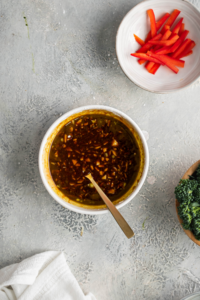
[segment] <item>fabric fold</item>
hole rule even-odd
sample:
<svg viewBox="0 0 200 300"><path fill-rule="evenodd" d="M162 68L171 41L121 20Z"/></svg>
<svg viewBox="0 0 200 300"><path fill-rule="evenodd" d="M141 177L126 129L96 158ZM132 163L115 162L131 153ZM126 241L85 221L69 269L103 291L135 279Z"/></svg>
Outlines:
<svg viewBox="0 0 200 300"><path fill-rule="evenodd" d="M55 251L48 251L43 253L35 255L29 258L24 260L18 264L11 265L0 270L0 300L66 300L97 300L90 292L86 297L83 293L78 283L67 265L64 253Z"/></svg>

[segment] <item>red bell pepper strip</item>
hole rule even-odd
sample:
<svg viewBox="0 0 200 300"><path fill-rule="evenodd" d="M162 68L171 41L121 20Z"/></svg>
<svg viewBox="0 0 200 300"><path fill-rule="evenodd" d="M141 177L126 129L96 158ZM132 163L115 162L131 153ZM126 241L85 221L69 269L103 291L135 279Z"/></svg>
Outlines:
<svg viewBox="0 0 200 300"><path fill-rule="evenodd" d="M185 61L170 57L166 55L159 55L159 58L164 58L168 60L168 62L169 62L175 65L176 66L183 68L184 68L185 62Z"/></svg>
<svg viewBox="0 0 200 300"><path fill-rule="evenodd" d="M157 30L158 31L169 17L171 15L168 13L166 13L160 20L156 22Z"/></svg>
<svg viewBox="0 0 200 300"><path fill-rule="evenodd" d="M166 54L171 53L171 46L167 46L163 47L159 49L154 51L155 54Z"/></svg>
<svg viewBox="0 0 200 300"><path fill-rule="evenodd" d="M161 62L157 59L153 57L151 57L144 53L131 53L131 57L132 56L139 58L144 59L147 61L151 61L157 63L159 63L163 65L165 64Z"/></svg>
<svg viewBox="0 0 200 300"><path fill-rule="evenodd" d="M182 34L185 29L185 25L186 24L182 23L179 31L179 36Z"/></svg>
<svg viewBox="0 0 200 300"><path fill-rule="evenodd" d="M177 36L177 34L172 33L170 37L171 40L174 36Z"/></svg>
<svg viewBox="0 0 200 300"><path fill-rule="evenodd" d="M149 72L154 75L160 67L162 65L158 64L154 64L154 65Z"/></svg>
<svg viewBox="0 0 200 300"><path fill-rule="evenodd" d="M146 44L151 38L151 30L147 35L145 40Z"/></svg>
<svg viewBox="0 0 200 300"><path fill-rule="evenodd" d="M180 36L176 35L174 36L168 40L164 41L154 41L150 40L148 43L152 45L168 46L170 46L174 44L179 38L179 37Z"/></svg>
<svg viewBox="0 0 200 300"><path fill-rule="evenodd" d="M183 20L183 19L182 17L178 23L177 23L172 31L172 33L178 34Z"/></svg>
<svg viewBox="0 0 200 300"><path fill-rule="evenodd" d="M171 31L169 30L167 30L164 34L161 39L161 41L164 40L168 40L168 39L171 35ZM159 49L161 47L158 45L154 47L154 54L155 52L156 54L155 50Z"/></svg>
<svg viewBox="0 0 200 300"><path fill-rule="evenodd" d="M179 71L179 69L172 63L171 62L170 60L169 62L169 57L166 55L161 55L155 54L150 51L148 51L147 54L152 57L159 60L163 63L175 73L177 74Z"/></svg>
<svg viewBox="0 0 200 300"><path fill-rule="evenodd" d="M142 46L146 43L142 40L142 39L137 36L138 35L133 34L136 41L136 42ZM147 61L145 60L140 59L139 58L138 63L141 65Z"/></svg>
<svg viewBox="0 0 200 300"><path fill-rule="evenodd" d="M180 11L176 9L175 9L170 16L165 25L169 25L171 27L177 18L180 13ZM161 33L164 33L164 29L162 29Z"/></svg>
<svg viewBox="0 0 200 300"><path fill-rule="evenodd" d="M171 31L169 30L167 31L166 31L161 39L161 41L164 40L168 40L171 35ZM160 47L162 46L158 45L154 47L154 53L155 51L155 50L160 49Z"/></svg>
<svg viewBox="0 0 200 300"><path fill-rule="evenodd" d="M169 30L167 30L162 37L160 41L167 40L168 40L168 39L171 35L171 31ZM160 46L158 45L156 46L155 46L154 50L156 50L160 48Z"/></svg>
<svg viewBox="0 0 200 300"><path fill-rule="evenodd" d="M146 43L140 38L136 35L134 33L134 37L136 41L136 42L142 46Z"/></svg>
<svg viewBox="0 0 200 300"><path fill-rule="evenodd" d="M163 30L165 31L170 30L170 26L168 25L164 25Z"/></svg>
<svg viewBox="0 0 200 300"><path fill-rule="evenodd" d="M161 41L164 40L168 40L172 33L170 30L169 30L165 31L165 32L162 38L161 37Z"/></svg>
<svg viewBox="0 0 200 300"><path fill-rule="evenodd" d="M139 59L138 62L141 66L143 64L147 61L143 59Z"/></svg>
<svg viewBox="0 0 200 300"><path fill-rule="evenodd" d="M169 62L170 62L176 66L183 68L185 64L185 61L177 59L174 59L170 57L166 56L167 57L168 57ZM157 64L154 64L154 65L150 71L150 73L155 74L154 72L156 72L160 66L158 66L156 67ZM193 53L188 53L188 55L189 55Z"/></svg>
<svg viewBox="0 0 200 300"><path fill-rule="evenodd" d="M193 51L192 50L190 51L186 54L183 56L181 55L180 59L181 58L186 57L191 55L192 53L193 55Z"/></svg>
<svg viewBox="0 0 200 300"><path fill-rule="evenodd" d="M159 34L157 35L152 39L149 41L143 46L138 50L135 52L140 53L145 53L153 46L148 42L152 41L156 41L159 40L162 36L163 35Z"/></svg>
<svg viewBox="0 0 200 300"><path fill-rule="evenodd" d="M145 65L145 67L148 71L149 73L150 71L154 65L155 63L150 61L146 63L148 64Z"/></svg>
<svg viewBox="0 0 200 300"><path fill-rule="evenodd" d="M172 46L171 51L171 52L175 52L179 47L181 44L185 39L189 33L188 29L187 31L186 29L180 36L180 37L174 45Z"/></svg>
<svg viewBox="0 0 200 300"><path fill-rule="evenodd" d="M167 58L169 62L170 62L176 66L179 67L184 68L185 64L185 61L170 57L170 56L165 55L161 55L161 57L163 57Z"/></svg>
<svg viewBox="0 0 200 300"><path fill-rule="evenodd" d="M184 51L191 41L191 39L186 39L180 46L171 56L171 57L176 58L177 57Z"/></svg>
<svg viewBox="0 0 200 300"><path fill-rule="evenodd" d="M178 57L177 55L178 60L180 57L184 57L186 53L187 54L188 53L195 47L196 43L193 41L191 41L188 45L182 53L181 51L181 53Z"/></svg>
<svg viewBox="0 0 200 300"><path fill-rule="evenodd" d="M148 15L150 20L151 30L151 36L152 38L156 36L157 34L157 28L155 19L155 15L153 9L149 9L147 12Z"/></svg>
<svg viewBox="0 0 200 300"><path fill-rule="evenodd" d="M156 24L157 32L159 30L168 18L170 15L169 13L166 13L160 20L156 22ZM146 40L145 38L145 42L148 42L151 38L151 30L147 35Z"/></svg>

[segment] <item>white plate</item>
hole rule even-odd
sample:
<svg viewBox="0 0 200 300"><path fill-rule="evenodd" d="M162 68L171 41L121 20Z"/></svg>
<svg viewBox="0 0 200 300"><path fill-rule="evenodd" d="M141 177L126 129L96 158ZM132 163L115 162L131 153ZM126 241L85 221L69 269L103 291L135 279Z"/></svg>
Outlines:
<svg viewBox="0 0 200 300"><path fill-rule="evenodd" d="M122 21L119 27L116 38L116 51L119 63L122 69L131 81L140 87L146 90L157 93L167 93L176 91L189 85L195 81L200 75L200 12L192 5L190 3L183 0L169 0L165 1L161 0L146 0L137 5L131 10L127 14ZM185 28L191 32L186 36L197 43L193 50L193 54L183 59L186 61L185 68L181 68L178 74L173 73L172 71L165 66L160 67L155 75L149 74L143 65L138 64L137 59L129 54L137 51L139 47L132 34L137 34L140 38L145 39L146 35L149 31L150 27L149 21L147 17L147 10L151 8L154 10L156 20L158 20L167 12L171 13L175 9L181 10L181 13L177 19L178 21L182 16L184 18Z"/></svg>

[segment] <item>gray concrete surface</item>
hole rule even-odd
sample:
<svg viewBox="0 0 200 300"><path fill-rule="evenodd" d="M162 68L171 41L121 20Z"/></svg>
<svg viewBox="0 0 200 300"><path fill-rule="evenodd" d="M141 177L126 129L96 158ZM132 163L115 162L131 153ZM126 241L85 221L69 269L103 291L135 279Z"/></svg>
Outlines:
<svg viewBox="0 0 200 300"><path fill-rule="evenodd" d="M118 64L115 52L115 35L121 20L128 11L140 1L118 0L103 1L97 0L59 0L1 0L0 9L0 151L0 267L19 261L36 253L47 250L62 250L66 252L69 266L85 292L92 291L99 300L150 300L165 299L178 300L187 294L200 290L200 248L191 242L182 230L176 217L174 195L174 188L187 168L199 158L200 106L200 82L198 81L187 89L170 95L162 95L152 94L137 87L125 77ZM126 239L110 215L96 216L79 215L61 207L49 196L40 179L37 160L40 143L47 129L60 115L73 108L88 104L106 104L122 110L135 120L141 128L149 133L150 166L148 178L139 195L120 211L135 231L135 237L130 240ZM190 1L200 9L200 1ZM145 220L145 229L142 225Z"/></svg>

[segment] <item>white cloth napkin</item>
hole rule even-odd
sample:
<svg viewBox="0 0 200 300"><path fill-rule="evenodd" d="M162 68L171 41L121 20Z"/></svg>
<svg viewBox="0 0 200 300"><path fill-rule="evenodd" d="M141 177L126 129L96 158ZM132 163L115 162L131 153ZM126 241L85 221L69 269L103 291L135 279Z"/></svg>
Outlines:
<svg viewBox="0 0 200 300"><path fill-rule="evenodd" d="M75 278L67 265L64 253L55 251L50 251L35 255L17 264L11 265L0 270L0 300L97 300L90 292L86 297L83 293Z"/></svg>

